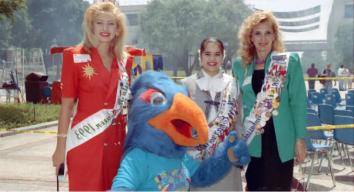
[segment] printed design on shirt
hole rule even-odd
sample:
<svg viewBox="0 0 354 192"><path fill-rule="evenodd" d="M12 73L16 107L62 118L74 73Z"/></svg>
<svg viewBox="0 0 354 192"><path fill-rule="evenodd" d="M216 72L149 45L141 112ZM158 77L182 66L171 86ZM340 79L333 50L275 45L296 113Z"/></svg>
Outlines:
<svg viewBox="0 0 354 192"><path fill-rule="evenodd" d="M97 74L95 71L95 70L89 63L85 65L82 67L83 72L83 76L88 79L91 80L91 79L93 76L93 75Z"/></svg>
<svg viewBox="0 0 354 192"><path fill-rule="evenodd" d="M170 171L165 171L158 175L154 178L156 185L157 183L157 188L161 191L189 191L189 187L191 180L187 172L186 168L180 168L182 169L177 169Z"/></svg>

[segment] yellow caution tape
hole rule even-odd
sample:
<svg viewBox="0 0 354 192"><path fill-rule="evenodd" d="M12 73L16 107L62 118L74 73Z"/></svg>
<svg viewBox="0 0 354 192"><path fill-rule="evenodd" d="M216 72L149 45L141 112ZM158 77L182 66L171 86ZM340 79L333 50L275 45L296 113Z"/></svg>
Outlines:
<svg viewBox="0 0 354 192"><path fill-rule="evenodd" d="M304 77L305 80L354 80L354 77L347 76L345 77ZM176 79L174 80L181 79L185 78L186 77L176 76L171 76L171 79Z"/></svg>
<svg viewBox="0 0 354 192"><path fill-rule="evenodd" d="M9 132L22 133L34 133L38 134L36 133L41 134L57 134L57 131L52 131L36 130L17 130L9 129L5 129L6 130L5 131ZM1 130L0 131L3 131L4 129L3 129Z"/></svg>
<svg viewBox="0 0 354 192"><path fill-rule="evenodd" d="M342 128L354 128L354 124L345 124L341 125L330 125L314 126L309 126L308 125L307 130L330 130Z"/></svg>
<svg viewBox="0 0 354 192"><path fill-rule="evenodd" d="M304 77L305 80L354 80L354 77Z"/></svg>

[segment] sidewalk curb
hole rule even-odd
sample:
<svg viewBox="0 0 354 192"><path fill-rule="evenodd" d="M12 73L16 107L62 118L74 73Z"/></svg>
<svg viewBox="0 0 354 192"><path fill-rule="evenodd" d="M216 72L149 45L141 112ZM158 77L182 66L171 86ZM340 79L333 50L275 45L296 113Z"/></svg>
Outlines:
<svg viewBox="0 0 354 192"><path fill-rule="evenodd" d="M13 135L21 133L28 131L30 131L34 130L47 128L53 126L58 125L58 121L57 120L55 121L42 123L28 126L24 127L16 128L6 131L2 133L0 133L0 137L4 137Z"/></svg>

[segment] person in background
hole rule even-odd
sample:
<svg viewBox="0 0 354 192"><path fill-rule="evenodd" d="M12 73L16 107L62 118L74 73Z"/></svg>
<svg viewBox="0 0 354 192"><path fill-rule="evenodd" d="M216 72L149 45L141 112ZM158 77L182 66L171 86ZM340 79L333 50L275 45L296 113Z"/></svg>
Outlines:
<svg viewBox="0 0 354 192"><path fill-rule="evenodd" d="M312 77L317 77L318 73L318 72L317 68L316 68L314 63L312 63L310 68L307 69L307 73L308 77L314 78ZM308 80L308 83L309 89L313 89L314 91L315 87L315 84L316 80Z"/></svg>
<svg viewBox="0 0 354 192"><path fill-rule="evenodd" d="M334 72L332 72L331 68L331 64L327 64L325 69L324 69L322 73L322 77L333 77L335 76ZM327 89L329 92L330 90L333 86L332 80L325 80L324 83L324 85L323 85L325 89Z"/></svg>
<svg viewBox="0 0 354 192"><path fill-rule="evenodd" d="M214 126L223 100L229 102L234 102L230 96L225 99L225 94L233 91L235 92L230 94L233 95L235 100L240 104L239 89L237 81L236 85L232 84L235 81L232 76L225 73L222 69L222 64L225 57L225 50L223 42L220 40L212 37L208 37L201 42L199 53L199 57L201 68L201 70L194 74L182 80L182 84L186 85L189 91L191 97L201 108L204 112L209 124L209 142L210 142L212 137L220 139L226 138L229 132L233 129L235 129L235 123L234 125L235 118L229 118L229 126L221 128L222 127ZM203 188L192 188L191 191L206 191L210 190L215 191L242 191L241 169L234 166L227 176L217 183L209 187ZM193 157L202 160L206 158L205 154L207 154L210 148L205 148L201 146L191 149L188 153ZM213 146L214 143L208 143L209 146ZM230 112L226 112L226 114L230 114ZM239 111L241 108L237 108Z"/></svg>
<svg viewBox="0 0 354 192"><path fill-rule="evenodd" d="M247 184L246 190L251 191L290 191L293 174L294 160L296 164L303 162L306 156L306 149L304 138L307 134L305 127L306 123L306 92L300 58L297 53L285 53L277 21L273 14L267 11L257 11L244 20L239 32L240 45L238 50L239 56L233 63L233 71L234 75L239 82L242 94L244 121L244 132L247 133L256 131L257 134L253 137L244 138L249 142L249 149L251 160L247 168L245 177ZM244 137L248 136L244 133Z"/></svg>
<svg viewBox="0 0 354 192"><path fill-rule="evenodd" d="M66 49L63 54L62 83L62 102L60 111L56 149L52 157L53 165L57 171L66 158L70 191L102 191L110 189L113 179L117 172L123 151L123 146L125 137L126 117L122 110L128 98L127 91L130 76L125 71L131 71L132 58L123 51L123 43L127 30L124 14L113 4L109 2L92 3L85 12L83 24L84 28L84 39L80 45ZM74 116L70 127L70 119L77 102L77 111ZM118 100L123 102L116 102Z"/></svg>
<svg viewBox="0 0 354 192"><path fill-rule="evenodd" d="M341 65L338 69L337 73L338 77L348 77L349 75L349 70L343 65ZM343 79L340 79L339 82L339 90L342 91L346 91L347 87L347 80Z"/></svg>

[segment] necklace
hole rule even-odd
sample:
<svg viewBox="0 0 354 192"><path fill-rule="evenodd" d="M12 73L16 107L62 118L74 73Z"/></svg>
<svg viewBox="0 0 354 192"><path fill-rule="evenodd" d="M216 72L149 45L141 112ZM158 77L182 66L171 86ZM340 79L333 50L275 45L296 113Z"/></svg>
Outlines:
<svg viewBox="0 0 354 192"><path fill-rule="evenodd" d="M256 59L255 64L258 65L266 63L265 62L265 60L263 59Z"/></svg>

